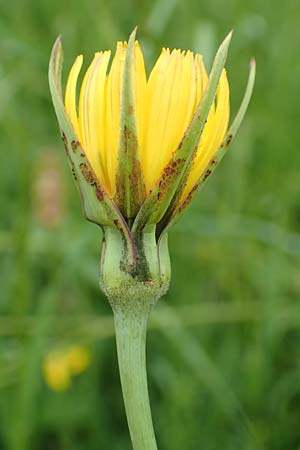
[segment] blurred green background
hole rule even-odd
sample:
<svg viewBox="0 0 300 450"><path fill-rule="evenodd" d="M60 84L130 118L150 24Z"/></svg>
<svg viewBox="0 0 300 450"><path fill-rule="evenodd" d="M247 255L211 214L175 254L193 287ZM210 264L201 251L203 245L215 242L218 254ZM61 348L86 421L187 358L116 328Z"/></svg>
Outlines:
<svg viewBox="0 0 300 450"><path fill-rule="evenodd" d="M231 89L232 112L236 111L247 79L249 58L253 55L257 61L257 80L253 99L242 127L227 157L182 220L169 234L173 274L171 290L155 309L148 334L148 365L150 394L160 450L300 450L300 268L300 110L299 106L300 80L299 48L300 38L300 5L298 0L263 2L259 0L210 0L128 0L118 1L0 0L0 7L0 259L0 450L130 450L130 445L120 388L110 308L98 288L98 270L101 233L97 227L84 221L81 214L79 198L70 175L49 95L47 69L51 47L57 35L62 33L65 56L65 74L77 54L84 53L88 62L96 50L114 48L116 40L127 38L134 25L139 24L139 37L145 53L149 70L163 46L196 50L204 54L208 68L219 42L232 27L235 31L227 66ZM46 384L43 372L44 359L53 351L67 348L80 344L90 355L90 365L64 390L56 391Z"/></svg>

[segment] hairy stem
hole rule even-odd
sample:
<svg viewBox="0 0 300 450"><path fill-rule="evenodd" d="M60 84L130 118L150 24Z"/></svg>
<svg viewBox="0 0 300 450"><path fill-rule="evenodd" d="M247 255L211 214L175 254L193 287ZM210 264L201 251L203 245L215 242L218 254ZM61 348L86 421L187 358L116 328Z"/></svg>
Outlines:
<svg viewBox="0 0 300 450"><path fill-rule="evenodd" d="M157 446L153 426L149 401L147 382L146 361L146 334L148 318L151 308L151 303L142 301L137 304L128 306L122 305L114 309L117 348L119 368L126 413L133 449L134 450L157 450ZM134 305L134 309L129 307Z"/></svg>

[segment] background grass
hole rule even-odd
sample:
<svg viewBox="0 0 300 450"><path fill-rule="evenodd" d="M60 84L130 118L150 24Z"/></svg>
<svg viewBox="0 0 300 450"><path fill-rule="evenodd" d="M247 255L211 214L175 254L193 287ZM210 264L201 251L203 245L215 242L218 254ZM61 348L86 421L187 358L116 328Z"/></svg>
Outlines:
<svg viewBox="0 0 300 450"><path fill-rule="evenodd" d="M70 175L49 96L47 66L51 47L57 35L62 33L65 52L65 74L76 54L83 53L88 62L95 50L113 48L117 39L126 39L136 23L149 68L163 46L195 49L203 53L208 67L220 40L233 27L235 32L227 65L231 88L232 110L236 110L245 85L250 56L256 56L258 69L256 88L246 119L227 157L186 215L170 234L173 275L170 292L158 305L152 319L148 342L149 385L159 448L163 450L262 450L300 450L300 306L299 302L300 282L300 139L299 120L300 66L299 62L300 10L299 0L264 2L257 0L214 0L203 2L196 0L129 0L117 1L1 0L0 5L0 259L0 448L4 450L130 450L130 444L121 396L110 310L98 287L97 273L101 238L99 228L82 220L78 196ZM87 371L74 379L71 388L61 393L53 392L45 383L41 369L44 356L52 349L75 343L85 345L92 352L92 361Z"/></svg>

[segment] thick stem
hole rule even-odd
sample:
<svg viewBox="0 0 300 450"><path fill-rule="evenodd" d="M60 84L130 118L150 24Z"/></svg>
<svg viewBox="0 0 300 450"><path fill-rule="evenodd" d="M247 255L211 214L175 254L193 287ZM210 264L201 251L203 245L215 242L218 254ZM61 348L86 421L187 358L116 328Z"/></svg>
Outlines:
<svg viewBox="0 0 300 450"><path fill-rule="evenodd" d="M149 401L147 382L146 363L146 335L147 323L151 307L150 303L141 301L132 308L120 307L114 308L117 349L119 366L123 395L128 424L133 447L134 450L157 450L157 446L153 426Z"/></svg>

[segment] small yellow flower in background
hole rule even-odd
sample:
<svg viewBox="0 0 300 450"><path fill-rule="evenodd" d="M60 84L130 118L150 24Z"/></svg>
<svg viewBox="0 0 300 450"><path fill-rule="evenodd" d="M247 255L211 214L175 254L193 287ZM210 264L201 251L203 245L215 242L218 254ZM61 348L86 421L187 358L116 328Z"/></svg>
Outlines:
<svg viewBox="0 0 300 450"><path fill-rule="evenodd" d="M90 363L91 356L89 351L85 346L75 345L65 349L52 351L47 354L43 362L43 370L45 381L50 388L55 391L66 391L71 385L72 377L81 373L86 370Z"/></svg>
<svg viewBox="0 0 300 450"><path fill-rule="evenodd" d="M77 345L78 346L72 346L68 351L68 355L67 355L69 366L70 371L72 375L76 375L81 373L90 365L90 361L91 357L90 353L86 347Z"/></svg>
<svg viewBox="0 0 300 450"><path fill-rule="evenodd" d="M62 391L67 390L70 386L71 382L71 378L69 369L68 364L66 360L64 355L56 352L52 352L47 355L43 364L44 377L46 382L51 389L55 391Z"/></svg>

